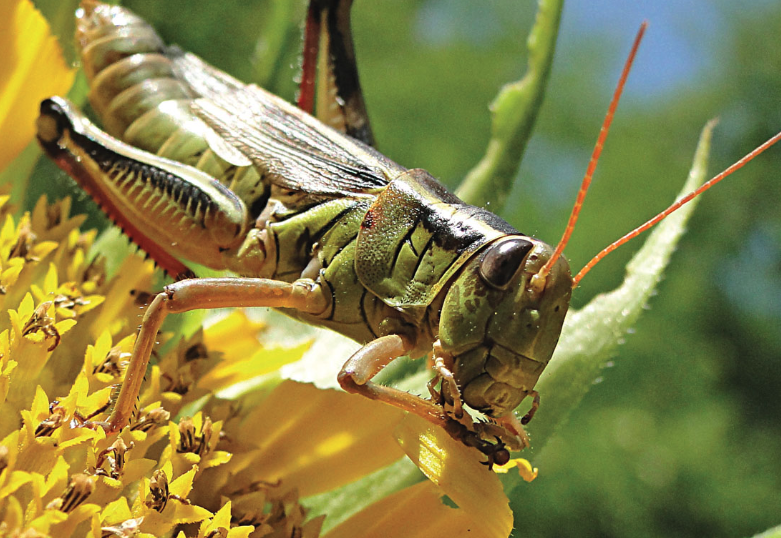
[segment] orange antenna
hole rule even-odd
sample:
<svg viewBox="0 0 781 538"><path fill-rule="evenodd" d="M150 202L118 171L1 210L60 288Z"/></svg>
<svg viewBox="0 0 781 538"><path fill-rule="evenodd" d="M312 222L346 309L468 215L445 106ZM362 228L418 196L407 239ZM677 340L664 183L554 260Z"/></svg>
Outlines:
<svg viewBox="0 0 781 538"><path fill-rule="evenodd" d="M666 209L654 217L617 240L601 251L584 266L573 279L573 289L577 286L584 276L600 261L608 254L617 248L650 228L690 201L742 167L773 145L781 139L781 131L722 172L711 179L689 194L681 198Z"/></svg>
<svg viewBox="0 0 781 538"><path fill-rule="evenodd" d="M603 123L589 163L565 230L563 235L550 259L533 278L536 283L544 285L545 279L555 263L560 257L572 234L589 187L611 125L612 120L637 51L648 24L645 20L641 25L635 38L632 48L623 68L622 73L615 90Z"/></svg>

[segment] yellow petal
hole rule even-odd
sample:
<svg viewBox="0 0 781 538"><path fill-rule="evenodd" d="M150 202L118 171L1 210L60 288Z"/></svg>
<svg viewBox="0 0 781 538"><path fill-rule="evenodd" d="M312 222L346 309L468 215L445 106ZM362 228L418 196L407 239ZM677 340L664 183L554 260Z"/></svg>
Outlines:
<svg viewBox="0 0 781 538"><path fill-rule="evenodd" d="M9 267L3 270L0 274L0 282L6 289L14 285L18 279L19 275L24 267L23 263L15 263L11 266L9 261ZM18 261L18 258L14 259Z"/></svg>
<svg viewBox="0 0 781 538"><path fill-rule="evenodd" d="M73 536L75 530L81 522L91 518L95 514L100 512L100 506L90 503L85 503L77 507L72 511L67 514L67 520L52 525L49 532L53 536Z"/></svg>
<svg viewBox="0 0 781 538"><path fill-rule="evenodd" d="M43 492L45 496L43 500L44 504L48 504L53 498L59 496L69 483L68 471L70 467L62 456L60 456L52 470L46 478L46 480Z"/></svg>
<svg viewBox="0 0 781 538"><path fill-rule="evenodd" d="M221 507L211 520L202 526L202 530L206 533L211 531L219 527L230 528L231 512L231 503L229 500Z"/></svg>
<svg viewBox="0 0 781 538"><path fill-rule="evenodd" d="M127 256L110 284L103 289L102 293L107 299L103 304L99 317L91 322L90 333L95 339L106 330L114 334L130 328L133 333L138 322L137 317L140 308L135 302L135 298L131 290L145 290L153 288L151 282L154 271L154 264L151 260L145 261L139 256Z"/></svg>
<svg viewBox="0 0 781 538"><path fill-rule="evenodd" d="M49 416L49 406L50 404L49 399L42 387L40 385L36 387L35 396L31 408L31 417L36 421L36 425L42 420Z"/></svg>
<svg viewBox="0 0 781 538"><path fill-rule="evenodd" d="M15 529L20 527L23 523L23 511L20 503L15 497L11 496L9 497L3 496L5 507L3 521L9 529Z"/></svg>
<svg viewBox="0 0 781 538"><path fill-rule="evenodd" d="M51 527L67 520L68 514L58 510L46 510L42 512L38 510L41 515L32 520L29 524L29 527L48 537L50 534Z"/></svg>
<svg viewBox="0 0 781 538"><path fill-rule="evenodd" d="M4 259L8 259L10 253L11 247L15 244L17 240L15 220L11 214L7 214L4 219L2 228L0 228L0 258Z"/></svg>
<svg viewBox="0 0 781 538"><path fill-rule="evenodd" d="M397 439L408 456L430 480L439 486L442 491L477 522L487 537L504 538L509 537L513 522L512 513L501 483L496 475L479 462L484 459L478 451L452 439L443 429L434 426L416 416L408 414L396 430Z"/></svg>
<svg viewBox="0 0 781 538"><path fill-rule="evenodd" d="M30 252L30 257L38 259L42 259L51 252L58 246L58 243L54 241L41 241L34 245Z"/></svg>
<svg viewBox="0 0 781 538"><path fill-rule="evenodd" d="M57 430L57 438L59 450L63 450L99 439L105 437L105 433L87 428L78 428L62 427Z"/></svg>
<svg viewBox="0 0 781 538"><path fill-rule="evenodd" d="M285 491L295 487L303 497L329 490L353 481L369 473L384 467L403 456L390 434L404 415L401 411L385 404L335 390L320 390L311 385L287 380L283 382L264 400L246 416L239 427L242 434L241 444L256 449L240 454L235 452L232 461L216 469L236 474L231 480L235 490L258 480L269 482L281 481L281 488Z"/></svg>
<svg viewBox="0 0 781 538"><path fill-rule="evenodd" d="M222 350L226 355L226 359L236 357L249 356L256 352L259 346L258 335L267 324L249 319L243 310L234 310L231 314L212 325L205 331L203 339L205 344L208 349Z"/></svg>
<svg viewBox="0 0 781 538"><path fill-rule="evenodd" d="M183 498L187 497L191 490L197 467L193 466L189 471L176 478L176 479L170 482L169 489L171 495L177 495ZM170 469L166 463L165 470Z"/></svg>
<svg viewBox="0 0 781 538"><path fill-rule="evenodd" d="M212 533L215 535L220 535L220 529L228 530L227 538L247 538L255 528L254 526L240 526L231 528L231 502L227 501L210 520L204 521L199 528L198 538L204 538L208 536Z"/></svg>
<svg viewBox="0 0 781 538"><path fill-rule="evenodd" d="M230 462L233 456L231 452L225 451L216 451L210 453L207 459L201 463L201 468L206 469L219 466Z"/></svg>
<svg viewBox="0 0 781 538"><path fill-rule="evenodd" d="M42 492L44 488L44 479L42 475L47 473L33 473L31 482L32 490L32 498L27 505L26 512L26 519L28 520L37 515L41 514L44 508L42 501ZM63 520L68 515L58 510L46 511L51 515L53 519L44 518L43 524L49 525L55 522ZM34 520L29 526L36 526Z"/></svg>
<svg viewBox="0 0 781 538"><path fill-rule="evenodd" d="M255 529L254 526L238 526L230 529L228 533L228 538L248 538Z"/></svg>
<svg viewBox="0 0 781 538"><path fill-rule="evenodd" d="M19 488L32 480L32 476L30 473L22 471L13 471L7 479L6 479L4 487L0 488L0 498L4 499L14 492Z"/></svg>
<svg viewBox="0 0 781 538"><path fill-rule="evenodd" d="M175 500L172 500L168 503L174 507L174 512L172 519L177 523L194 523L202 521L207 518L211 517L212 513L204 508L199 506L189 504L185 504Z"/></svg>
<svg viewBox="0 0 781 538"><path fill-rule="evenodd" d="M12 161L33 138L39 102L49 96L66 93L72 84L75 71L65 65L59 45L50 32L46 20L34 7L30 0L4 0L0 5L0 20L4 21L4 28L0 35L0 119L0 170Z"/></svg>
<svg viewBox="0 0 781 538"><path fill-rule="evenodd" d="M28 292L23 299L19 307L18 312L19 317L23 319L28 319L32 314L35 308L35 304L32 295ZM19 336L21 336L21 327L18 328Z"/></svg>
<svg viewBox="0 0 781 538"><path fill-rule="evenodd" d="M244 355L241 359L225 357L221 363L197 381L197 387L217 393L217 397L228 397L236 392L218 393L223 389L230 391L243 391L261 376L277 371L283 366L299 360L310 347L309 342L293 348L272 348L268 349L260 348L256 341L254 355ZM226 344L218 344L208 349L220 350Z"/></svg>
<svg viewBox="0 0 781 538"><path fill-rule="evenodd" d="M101 519L105 526L118 524L132 517L132 514L128 505L126 497L121 497L106 505L101 514Z"/></svg>
<svg viewBox="0 0 781 538"><path fill-rule="evenodd" d="M55 465L58 450L54 439L45 437L35 439L34 432L35 428L33 425L39 422L32 419L29 411L22 411L22 416L25 423L24 427L23 438L24 447L20 450L17 462L17 469L27 471L39 475L47 475Z"/></svg>
<svg viewBox="0 0 781 538"><path fill-rule="evenodd" d="M51 294L55 292L58 286L58 282L57 269L54 263L50 263L49 268L45 277L44 282L44 292L47 294Z"/></svg>
<svg viewBox="0 0 781 538"><path fill-rule="evenodd" d="M66 409L69 415L72 415L77 408L84 405L89 392L89 382L86 376L82 373L80 373L72 385L70 390L67 396L60 400L60 405Z"/></svg>
<svg viewBox="0 0 781 538"><path fill-rule="evenodd" d="M67 319L55 323L54 326L57 331L60 335L63 335L76 325L76 321L71 319Z"/></svg>
<svg viewBox="0 0 781 538"><path fill-rule="evenodd" d="M141 529L144 533L160 536L168 532L175 525L181 523L193 523L201 521L212 516L211 512L199 506L188 504L186 497L191 490L197 467L193 467L191 470L169 483L168 489L170 496L162 512L146 508ZM140 500L149 494L149 482L145 478L140 490L141 494L134 505L133 512L138 515L137 505L140 509ZM172 466L170 462L166 462L160 470L168 477L172 475Z"/></svg>
<svg viewBox="0 0 781 538"><path fill-rule="evenodd" d="M452 538L479 538L495 536L488 531L489 521L473 519L466 511L449 507L442 502L443 492L432 483L427 481L419 483L390 495L371 505L327 533L323 538L351 538L357 536L364 538L429 538L437 536Z"/></svg>
<svg viewBox="0 0 781 538"><path fill-rule="evenodd" d="M183 504L176 500L169 500L163 513L162 514L153 510L149 511L145 516L140 528L143 533L147 533L151 536L162 536L171 530L176 524L183 523L194 523L205 520L212 515L209 511L199 506Z"/></svg>
<svg viewBox="0 0 781 538"><path fill-rule="evenodd" d="M143 458L131 460L124 466L124 472L122 476L122 480L125 485L136 481L145 476L150 476L154 468L157 464L157 461L150 459Z"/></svg>

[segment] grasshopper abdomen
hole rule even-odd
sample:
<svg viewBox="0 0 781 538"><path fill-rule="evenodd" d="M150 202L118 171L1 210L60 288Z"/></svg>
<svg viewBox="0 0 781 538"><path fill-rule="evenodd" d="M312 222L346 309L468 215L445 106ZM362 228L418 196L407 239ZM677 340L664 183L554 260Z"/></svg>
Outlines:
<svg viewBox="0 0 781 538"><path fill-rule="evenodd" d="M243 200L256 217L268 199L268 192L257 170L233 151L200 119L191 111L190 102L201 94L178 73L177 62L186 63L185 53L175 47L167 47L153 29L143 20L124 8L105 7L82 8L77 15L77 38L84 68L90 86L89 99L109 134L145 151L195 167L221 182ZM220 91L241 88L240 82L223 74Z"/></svg>

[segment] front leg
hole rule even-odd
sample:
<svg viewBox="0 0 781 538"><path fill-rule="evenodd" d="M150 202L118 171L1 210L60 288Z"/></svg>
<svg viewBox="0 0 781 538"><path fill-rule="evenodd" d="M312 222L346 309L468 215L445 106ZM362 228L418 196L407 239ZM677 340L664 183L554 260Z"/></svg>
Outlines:
<svg viewBox="0 0 781 538"><path fill-rule="evenodd" d="M507 445L499 437L507 437L508 431L500 426L488 432L469 421L458 421L448 416L443 406L401 390L376 384L370 380L396 358L405 355L415 348L411 341L403 335L393 334L378 338L367 344L350 357L344 365L338 376L339 385L347 392L359 394L374 400L379 400L421 417L431 423L444 429L450 436L466 445L477 449L488 458L484 463L490 468L495 464L503 465L509 461L510 457ZM516 442L516 432L512 432L510 447L519 450L528 446L528 441L521 443ZM481 438L487 433L492 436L496 434L496 443Z"/></svg>
<svg viewBox="0 0 781 538"><path fill-rule="evenodd" d="M371 399L379 400L419 416L432 423L446 429L451 419L446 414L443 407L423 398L398 389L377 384L371 381L382 369L398 357L408 354L415 347L408 337L396 334L392 334L375 339L361 348L347 360L338 375L339 384L347 392L359 394Z"/></svg>
<svg viewBox="0 0 781 538"><path fill-rule="evenodd" d="M146 310L142 323L116 404L105 427L108 432L117 432L127 425L131 417L158 332L168 313L179 313L193 310L232 307L263 307L288 308L315 315L322 313L328 308L330 295L324 294L319 284L309 279L301 279L291 283L259 278L206 278L183 280L165 287L164 291L158 294Z"/></svg>

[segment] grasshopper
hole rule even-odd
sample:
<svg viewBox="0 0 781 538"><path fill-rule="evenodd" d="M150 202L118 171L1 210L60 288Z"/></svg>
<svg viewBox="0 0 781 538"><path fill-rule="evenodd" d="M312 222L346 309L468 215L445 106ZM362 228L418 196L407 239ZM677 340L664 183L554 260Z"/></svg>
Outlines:
<svg viewBox="0 0 781 538"><path fill-rule="evenodd" d="M507 462L510 452L529 445L521 424L530 421L541 400L534 387L555 349L574 287L591 264L574 279L562 252L573 227L642 31L638 36L614 98L564 238L556 248L521 233L489 211L462 203L424 170L403 168L376 151L360 88L349 29L350 0L312 0L305 30L303 77L298 108L256 86L244 84L178 48L166 46L150 26L127 9L86 0L77 14L77 41L90 87L90 101L106 128L102 132L64 98L52 98L42 102L37 136L46 153L81 185L140 248L177 281L155 296L146 310L118 400L104 427L116 432L129 423L158 330L167 315L201 308L272 306L301 321L332 329L364 344L343 366L337 377L344 390L388 403L422 417L488 456L487 464ZM374 383L372 377L402 355L428 356L435 372L428 399ZM319 89L337 105L328 126L313 118L314 74L318 53L326 58ZM236 277L196 278L181 260L235 273ZM529 396L534 403L520 422L513 411ZM473 421L464 406L485 414L489 422ZM746 158L751 158L779 139L778 135ZM704 186L709 186L736 169L737 165ZM627 236L633 236L654 223L650 222Z"/></svg>

